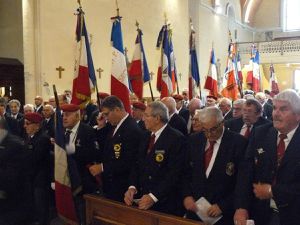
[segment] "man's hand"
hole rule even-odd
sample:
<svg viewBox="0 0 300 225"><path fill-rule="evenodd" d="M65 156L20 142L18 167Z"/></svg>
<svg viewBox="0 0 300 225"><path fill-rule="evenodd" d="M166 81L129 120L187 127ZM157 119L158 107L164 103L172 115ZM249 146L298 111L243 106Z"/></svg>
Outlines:
<svg viewBox="0 0 300 225"><path fill-rule="evenodd" d="M101 164L93 164L95 165L91 165L89 168L90 173L94 176L98 175L98 174L102 173L102 168Z"/></svg>
<svg viewBox="0 0 300 225"><path fill-rule="evenodd" d="M146 210L150 208L155 202L154 201L150 196L149 194L147 195L143 195L138 204L138 208L141 209Z"/></svg>
<svg viewBox="0 0 300 225"><path fill-rule="evenodd" d="M196 205L195 202L194 198L191 196L187 196L186 198L185 196L183 203L185 208L190 211L197 212L197 210L198 210Z"/></svg>
<svg viewBox="0 0 300 225"><path fill-rule="evenodd" d="M213 204L207 211L208 216L212 217L216 217L222 214L222 211L217 204Z"/></svg>
<svg viewBox="0 0 300 225"><path fill-rule="evenodd" d="M129 188L126 192L124 196L124 201L126 205L131 206L133 201L133 198L136 192L136 189L134 188Z"/></svg>
<svg viewBox="0 0 300 225"><path fill-rule="evenodd" d="M253 184L253 191L256 197L261 200L270 199L273 197L271 189L271 185L269 184L261 183L257 183L259 184Z"/></svg>
<svg viewBox="0 0 300 225"><path fill-rule="evenodd" d="M242 208L238 209L235 211L234 218L234 224L237 225L246 225L247 221L248 217L249 219L248 211L245 209L240 209Z"/></svg>

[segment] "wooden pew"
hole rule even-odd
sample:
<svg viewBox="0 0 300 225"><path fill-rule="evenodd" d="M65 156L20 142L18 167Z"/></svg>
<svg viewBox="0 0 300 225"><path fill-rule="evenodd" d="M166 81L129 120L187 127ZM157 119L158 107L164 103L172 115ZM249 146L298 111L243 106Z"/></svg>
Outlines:
<svg viewBox="0 0 300 225"><path fill-rule="evenodd" d="M124 204L93 195L85 195L86 205L86 217L87 225L200 225L204 225L203 223L174 216L153 211L149 210L140 210L135 207L129 207Z"/></svg>

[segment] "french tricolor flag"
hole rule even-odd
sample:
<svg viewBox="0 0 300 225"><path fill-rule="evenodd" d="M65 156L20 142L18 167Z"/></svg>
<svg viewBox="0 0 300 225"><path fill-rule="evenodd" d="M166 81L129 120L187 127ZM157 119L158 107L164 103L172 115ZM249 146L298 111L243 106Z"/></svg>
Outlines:
<svg viewBox="0 0 300 225"><path fill-rule="evenodd" d="M96 79L94 67L91 52L88 36L88 33L86 27L84 17L84 13L80 7L77 14L76 39L76 56L74 70L73 89L72 94L72 98L71 103L73 104L80 105L81 109L85 108L86 104L90 101L91 97L91 93L95 91Z"/></svg>
<svg viewBox="0 0 300 225"><path fill-rule="evenodd" d="M131 108L129 98L130 89L129 88L129 82L125 56L124 52L122 36L121 23L121 17L117 16L112 18L113 21L111 37L112 49L112 59L111 82L111 94L116 96L122 101L127 112L131 114Z"/></svg>
<svg viewBox="0 0 300 225"><path fill-rule="evenodd" d="M146 58L143 45L142 38L143 33L139 28L135 43L135 48L131 64L129 71L128 70L132 90L140 100L143 98L143 87L144 83L150 81L150 76Z"/></svg>
<svg viewBox="0 0 300 225"><path fill-rule="evenodd" d="M259 59L259 52L253 44L251 52L251 58L249 63L250 69L247 73L247 81L246 79L247 84L251 86L251 89L255 92L259 92L260 90L260 78Z"/></svg>
<svg viewBox="0 0 300 225"><path fill-rule="evenodd" d="M209 94L215 96L217 99L218 95L217 77L216 61L215 58L214 49L211 50L210 62L208 74L206 78L206 79L205 83L204 88L210 91Z"/></svg>

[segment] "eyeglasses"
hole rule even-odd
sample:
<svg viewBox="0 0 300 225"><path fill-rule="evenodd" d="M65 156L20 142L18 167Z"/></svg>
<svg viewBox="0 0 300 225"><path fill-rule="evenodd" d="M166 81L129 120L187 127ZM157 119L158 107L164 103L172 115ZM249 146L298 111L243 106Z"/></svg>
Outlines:
<svg viewBox="0 0 300 225"><path fill-rule="evenodd" d="M222 121L215 126L211 128L207 129L206 128L202 128L202 131L206 133L213 133L217 131L218 129L219 128L220 128L224 121L223 119Z"/></svg>

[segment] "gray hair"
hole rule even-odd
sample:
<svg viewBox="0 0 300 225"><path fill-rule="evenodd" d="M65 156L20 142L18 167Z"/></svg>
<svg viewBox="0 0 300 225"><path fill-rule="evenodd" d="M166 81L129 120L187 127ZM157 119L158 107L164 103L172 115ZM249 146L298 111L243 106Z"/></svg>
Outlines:
<svg viewBox="0 0 300 225"><path fill-rule="evenodd" d="M154 102L153 102L148 105L152 110L151 116L159 116L162 123L163 122L164 124L168 123L169 119L169 111L167 107L161 102L160 101L156 101Z"/></svg>
<svg viewBox="0 0 300 225"><path fill-rule="evenodd" d="M51 110L52 111L54 112L54 107L52 105L48 104L44 105L44 108L49 107Z"/></svg>
<svg viewBox="0 0 300 225"><path fill-rule="evenodd" d="M293 112L297 114L300 114L300 98L296 91L295 91L292 89L287 89L277 94L273 99L273 101L277 101L276 100L280 101L284 101L289 103L291 107Z"/></svg>
<svg viewBox="0 0 300 225"><path fill-rule="evenodd" d="M206 123L212 120L212 119L216 119L216 122L219 123L224 120L224 118L221 110L218 108L214 106L210 107L207 107L203 109L200 110L200 112L201 116L199 118L201 123Z"/></svg>
<svg viewBox="0 0 300 225"><path fill-rule="evenodd" d="M228 106L232 107L232 101L228 98L224 97L220 99L222 100L219 101L219 105L222 101L223 102Z"/></svg>
<svg viewBox="0 0 300 225"><path fill-rule="evenodd" d="M23 109L29 108L33 111L34 111L34 107L33 104L25 104L23 107Z"/></svg>
<svg viewBox="0 0 300 225"><path fill-rule="evenodd" d="M196 112L195 113L194 118L199 119L197 120L201 121L204 120L200 117L203 117L204 113L203 115L203 109L198 109L194 111Z"/></svg>
<svg viewBox="0 0 300 225"><path fill-rule="evenodd" d="M238 99L234 101L233 104L234 105L243 105L246 101L246 99Z"/></svg>
<svg viewBox="0 0 300 225"><path fill-rule="evenodd" d="M9 104L9 107L12 103L16 103L19 109L21 105L21 104L19 100L15 99L11 99L13 100L10 100L8 104Z"/></svg>

